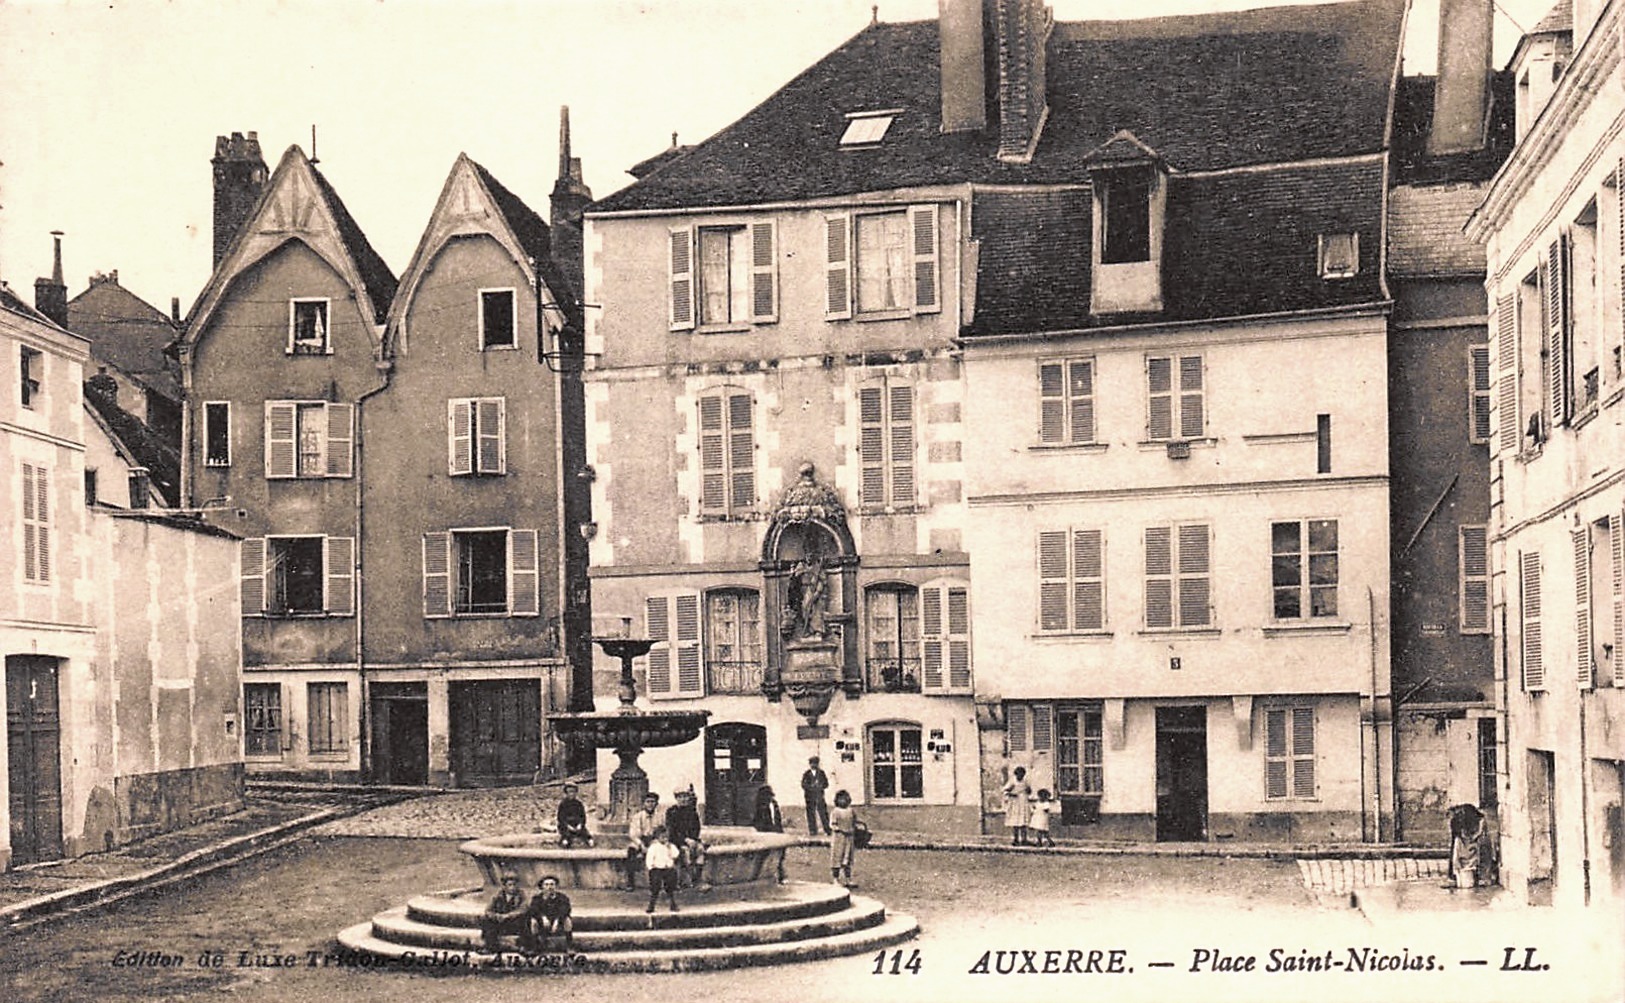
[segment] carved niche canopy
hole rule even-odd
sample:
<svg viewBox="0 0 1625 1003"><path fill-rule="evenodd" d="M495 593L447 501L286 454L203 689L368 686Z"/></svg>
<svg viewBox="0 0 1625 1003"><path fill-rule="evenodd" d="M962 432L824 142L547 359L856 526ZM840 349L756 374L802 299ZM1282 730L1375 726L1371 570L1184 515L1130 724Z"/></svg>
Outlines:
<svg viewBox="0 0 1625 1003"><path fill-rule="evenodd" d="M786 489L770 517L769 525L763 541L763 561L774 562L805 557L821 558L825 556L853 557L855 549L850 532L846 525L846 512L839 496L831 486L816 480L814 464L806 461L798 467L798 480ZM834 546L836 554L812 553L788 553L784 550L786 530L793 527L821 528ZM801 536L804 545L810 543L802 533L790 533L791 539Z"/></svg>

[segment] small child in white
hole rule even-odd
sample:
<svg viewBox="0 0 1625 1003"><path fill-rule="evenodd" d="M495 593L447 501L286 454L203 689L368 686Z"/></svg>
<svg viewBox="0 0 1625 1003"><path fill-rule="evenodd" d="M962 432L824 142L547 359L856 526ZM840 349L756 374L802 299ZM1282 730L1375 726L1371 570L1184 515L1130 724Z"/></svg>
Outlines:
<svg viewBox="0 0 1625 1003"><path fill-rule="evenodd" d="M1040 789L1037 794L1037 801L1031 807L1030 827L1035 839L1036 845L1053 847L1055 845L1050 835L1051 816L1060 809L1059 802L1051 800L1051 792L1047 789Z"/></svg>

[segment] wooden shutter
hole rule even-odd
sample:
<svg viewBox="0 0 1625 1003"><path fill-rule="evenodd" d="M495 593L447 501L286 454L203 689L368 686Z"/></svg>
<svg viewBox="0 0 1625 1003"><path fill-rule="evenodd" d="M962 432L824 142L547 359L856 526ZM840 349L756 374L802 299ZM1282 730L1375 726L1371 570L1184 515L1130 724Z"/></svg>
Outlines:
<svg viewBox="0 0 1625 1003"><path fill-rule="evenodd" d="M1065 417L1067 408L1066 384L1063 362L1040 363L1039 370L1040 408L1039 441L1045 444L1058 444L1066 441Z"/></svg>
<svg viewBox="0 0 1625 1003"><path fill-rule="evenodd" d="M777 305L778 299L777 280L776 226L772 220L752 223L750 227L751 251L751 261L752 321L758 323L771 323L777 320Z"/></svg>
<svg viewBox="0 0 1625 1003"><path fill-rule="evenodd" d="M538 531L531 529L510 530L509 579L510 615L517 617L539 615L540 598L539 591L539 564Z"/></svg>
<svg viewBox="0 0 1625 1003"><path fill-rule="evenodd" d="M1487 527L1482 525L1461 525L1459 529L1459 628L1462 633L1487 633L1490 629L1488 556L1487 551Z"/></svg>
<svg viewBox="0 0 1625 1003"><path fill-rule="evenodd" d="M265 475L268 479L277 478L293 478L297 476L297 405L291 402L269 401L265 403Z"/></svg>
<svg viewBox="0 0 1625 1003"><path fill-rule="evenodd" d="M923 652L922 677L922 692L942 692L945 687L945 646L946 640L945 607L943 589L939 587L927 587L920 590Z"/></svg>
<svg viewBox="0 0 1625 1003"><path fill-rule="evenodd" d="M51 550L49 521L50 503L49 495L50 485L49 473L46 468L23 463L22 493L23 497L24 575L25 580L41 583L51 581Z"/></svg>
<svg viewBox="0 0 1625 1003"><path fill-rule="evenodd" d="M1067 363L1068 380L1066 392L1069 403L1069 441L1076 443L1091 443L1095 441L1095 423L1093 393L1093 359L1072 360Z"/></svg>
<svg viewBox="0 0 1625 1003"><path fill-rule="evenodd" d="M1039 630L1044 631L1064 631L1069 629L1067 613L1068 570L1067 531L1045 531L1038 533L1039 610Z"/></svg>
<svg viewBox="0 0 1625 1003"><path fill-rule="evenodd" d="M1625 326L1625 157L1619 161L1615 176L1616 232L1618 247L1617 259L1619 267L1618 303L1621 322ZM1625 658L1625 653L1616 645L1615 664L1617 668Z"/></svg>
<svg viewBox="0 0 1625 1003"><path fill-rule="evenodd" d="M1031 706L1032 748L1033 753L1048 753L1053 751L1054 745L1052 705L1047 704L1036 704Z"/></svg>
<svg viewBox="0 0 1625 1003"><path fill-rule="evenodd" d="M325 472L330 477L351 477L353 473L354 405L347 403L328 403L326 409L327 441L326 445Z"/></svg>
<svg viewBox="0 0 1625 1003"><path fill-rule="evenodd" d="M477 438L476 459L478 472L482 474L505 474L505 398L486 398L472 402L475 415L475 434Z"/></svg>
<svg viewBox="0 0 1625 1003"><path fill-rule="evenodd" d="M1577 657L1576 670L1576 683L1582 689L1590 689L1593 683L1593 664L1591 608L1591 586L1590 535L1589 527L1583 526L1571 532L1574 558L1575 606L1575 636Z"/></svg>
<svg viewBox="0 0 1625 1003"><path fill-rule="evenodd" d="M914 313L940 312L938 234L938 207L933 205L911 207L910 213L914 266Z"/></svg>
<svg viewBox="0 0 1625 1003"><path fill-rule="evenodd" d="M670 330L691 330L695 323L695 289L693 259L693 238L691 228L677 228L669 231Z"/></svg>
<svg viewBox="0 0 1625 1003"><path fill-rule="evenodd" d="M724 396L713 392L700 398L698 405L699 442L701 485L700 505L702 513L719 514L727 511L728 476L727 472L726 433L724 429Z"/></svg>
<svg viewBox="0 0 1625 1003"><path fill-rule="evenodd" d="M906 383L891 383L887 385L888 403L887 426L890 454L890 503L899 506L911 505L915 499L914 452L914 387Z"/></svg>
<svg viewBox="0 0 1625 1003"><path fill-rule="evenodd" d="M1148 527L1145 532L1145 619L1147 628L1165 628L1173 626L1173 594L1172 527Z"/></svg>
<svg viewBox="0 0 1625 1003"><path fill-rule="evenodd" d="M1073 615L1073 630L1104 630L1103 532L1097 529L1074 531L1072 535Z"/></svg>
<svg viewBox="0 0 1625 1003"><path fill-rule="evenodd" d="M1611 562L1613 631L1612 681L1615 687L1625 686L1625 513L1615 513L1610 516ZM1622 176L1622 187L1625 187L1625 176Z"/></svg>
<svg viewBox="0 0 1625 1003"><path fill-rule="evenodd" d="M1149 440L1167 440L1173 437L1174 430L1172 374L1173 359L1169 357L1150 357L1146 360L1148 385L1148 413L1147 436Z"/></svg>
<svg viewBox="0 0 1625 1003"><path fill-rule="evenodd" d="M1204 377L1202 356L1182 356L1179 361L1180 402L1179 407L1179 436L1183 439L1196 439L1202 437L1204 430Z"/></svg>
<svg viewBox="0 0 1625 1003"><path fill-rule="evenodd" d="M651 596L646 599L646 636L654 642L647 656L647 668L646 689L650 699L666 699L674 695L675 689L672 668L673 655L671 637L670 596Z"/></svg>
<svg viewBox="0 0 1625 1003"><path fill-rule="evenodd" d="M696 593L675 596L676 696L704 696L701 656L700 596Z"/></svg>
<svg viewBox="0 0 1625 1003"><path fill-rule="evenodd" d="M325 537L324 542L325 596L324 608L328 614L336 616L349 616L354 614L355 538L345 537Z"/></svg>
<svg viewBox="0 0 1625 1003"><path fill-rule="evenodd" d="M850 217L846 215L826 216L826 320L847 319L852 316L851 291L851 268Z"/></svg>
<svg viewBox="0 0 1625 1003"><path fill-rule="evenodd" d="M473 472L473 401L466 399L450 399L448 403L448 473L452 476L466 475Z"/></svg>
<svg viewBox="0 0 1625 1003"><path fill-rule="evenodd" d="M747 393L733 393L728 396L728 453L729 493L728 506L731 511L750 508L755 504L753 412L751 396Z"/></svg>
<svg viewBox="0 0 1625 1003"><path fill-rule="evenodd" d="M1520 436L1517 402L1517 369L1518 357L1516 311L1516 297L1508 293L1497 300L1497 352L1500 375L1497 395L1499 450L1504 453L1512 454L1518 451Z"/></svg>
<svg viewBox="0 0 1625 1003"><path fill-rule="evenodd" d="M1473 443L1487 443L1491 440L1493 428L1491 411L1492 405L1492 380L1488 345L1471 346L1469 354L1469 377L1470 397L1469 416L1470 438Z"/></svg>
<svg viewBox="0 0 1625 1003"><path fill-rule="evenodd" d="M885 504L885 435L883 386L877 384L860 388L858 393L859 427L859 454L861 471L860 488L860 502L865 506L881 506Z"/></svg>
<svg viewBox="0 0 1625 1003"><path fill-rule="evenodd" d="M1270 709L1265 712L1266 799L1286 798L1288 792L1287 739L1287 712L1283 709Z"/></svg>
<svg viewBox="0 0 1625 1003"><path fill-rule="evenodd" d="M1026 752L1028 748L1028 707L1023 704L1006 704L1005 717L1008 749L1010 753Z"/></svg>
<svg viewBox="0 0 1625 1003"><path fill-rule="evenodd" d="M452 537L449 532L430 532L423 535L423 577L424 617L429 618L442 618L451 616L452 596L451 584L452 568L451 559Z"/></svg>
<svg viewBox="0 0 1625 1003"><path fill-rule="evenodd" d="M1547 258L1546 316L1548 327L1548 375L1553 429L1568 421L1570 396L1569 361L1567 357L1567 240L1561 236L1549 246Z"/></svg>
<svg viewBox="0 0 1625 1003"><path fill-rule="evenodd" d="M1521 597L1522 601L1521 634L1524 690L1540 691L1545 689L1541 627L1541 571L1539 553L1520 553Z"/></svg>
<svg viewBox="0 0 1625 1003"><path fill-rule="evenodd" d="M1292 793L1295 798L1313 798L1316 792L1315 771L1314 710L1308 707L1292 708Z"/></svg>
<svg viewBox="0 0 1625 1003"><path fill-rule="evenodd" d="M1210 573L1208 527L1204 525L1185 525L1178 528L1177 558L1179 578L1177 591L1179 626L1186 627L1207 625L1210 621Z"/></svg>
<svg viewBox="0 0 1625 1003"><path fill-rule="evenodd" d="M265 608L265 566L266 548L264 538L249 538L241 541L240 550L240 588L241 616L261 616Z"/></svg>
<svg viewBox="0 0 1625 1003"><path fill-rule="evenodd" d="M968 589L961 586L951 586L946 588L947 606L947 631L948 661L947 684L950 691L963 693L971 691L971 679L968 600Z"/></svg>

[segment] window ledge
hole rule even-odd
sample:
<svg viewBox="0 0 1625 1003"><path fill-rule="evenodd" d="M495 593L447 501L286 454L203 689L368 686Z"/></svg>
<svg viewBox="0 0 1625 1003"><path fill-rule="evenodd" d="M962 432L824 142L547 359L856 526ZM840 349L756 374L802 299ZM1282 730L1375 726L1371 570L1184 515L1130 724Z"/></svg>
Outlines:
<svg viewBox="0 0 1625 1003"><path fill-rule="evenodd" d="M1107 630L1087 630L1083 631L1061 631L1039 632L1029 635L1029 640L1039 643L1064 643L1080 641L1110 641L1114 636L1114 632Z"/></svg>
<svg viewBox="0 0 1625 1003"><path fill-rule="evenodd" d="M515 615L509 611L481 612L454 612L448 616L440 619L465 620L478 620L505 619Z"/></svg>
<svg viewBox="0 0 1625 1003"><path fill-rule="evenodd" d="M763 521L766 517L764 513L753 511L752 512L736 514L704 513L693 517L696 522L709 524L732 523L746 523Z"/></svg>
<svg viewBox="0 0 1625 1003"><path fill-rule="evenodd" d="M747 333L752 329L752 325L747 323L729 323L725 324L713 324L697 326L693 331L697 334L722 334Z"/></svg>
<svg viewBox="0 0 1625 1003"><path fill-rule="evenodd" d="M884 516L911 515L919 513L924 507L918 504L909 504L896 506L860 506L857 513L861 516Z"/></svg>
<svg viewBox="0 0 1625 1003"><path fill-rule="evenodd" d="M518 344L504 344L502 345L481 345L481 351L518 351Z"/></svg>
<svg viewBox="0 0 1625 1003"><path fill-rule="evenodd" d="M285 758L283 753L245 753L244 759L248 762L268 763L281 762Z"/></svg>
<svg viewBox="0 0 1625 1003"><path fill-rule="evenodd" d="M1569 426L1576 431L1595 419L1600 412L1598 400L1593 399L1577 414L1571 417Z"/></svg>
<svg viewBox="0 0 1625 1003"><path fill-rule="evenodd" d="M1146 628L1136 631L1138 635L1144 637L1181 637L1204 638L1217 638L1221 636L1223 630L1216 626L1205 626L1203 627Z"/></svg>
<svg viewBox="0 0 1625 1003"><path fill-rule="evenodd" d="M1353 626L1351 622L1334 620L1319 622L1307 620L1273 622L1262 627L1262 631L1265 637L1303 635L1320 635L1341 634L1350 632Z"/></svg>
<svg viewBox="0 0 1625 1003"><path fill-rule="evenodd" d="M855 312L852 319L858 322L888 321L892 320L907 319L913 315L913 310L904 308L895 310L864 312Z"/></svg>
<svg viewBox="0 0 1625 1003"><path fill-rule="evenodd" d="M256 615L263 619L276 620L300 620L323 619L336 615L323 611L276 611L266 610ZM257 614L245 614L245 616L252 616Z"/></svg>
<svg viewBox="0 0 1625 1003"><path fill-rule="evenodd" d="M1109 444L1098 442L1087 442L1085 443L1039 443L1028 446L1028 450L1034 452L1064 452L1094 454L1103 453L1107 451Z"/></svg>
<svg viewBox="0 0 1625 1003"><path fill-rule="evenodd" d="M231 462L211 461L205 461L204 466L206 468L219 469L226 469L231 466Z"/></svg>
<svg viewBox="0 0 1625 1003"><path fill-rule="evenodd" d="M336 751L311 752L308 758L309 762L332 763L343 763L349 759L348 750L340 750Z"/></svg>
<svg viewBox="0 0 1625 1003"><path fill-rule="evenodd" d="M1609 394L1602 399L1600 407L1607 408L1611 407L1623 399L1625 399L1625 383L1618 382L1616 377L1616 386Z"/></svg>
<svg viewBox="0 0 1625 1003"><path fill-rule="evenodd" d="M1210 436L1188 439L1141 440L1138 444L1138 448L1142 451L1155 451L1167 449L1168 444L1182 442L1193 448L1210 448L1216 446L1218 438Z"/></svg>

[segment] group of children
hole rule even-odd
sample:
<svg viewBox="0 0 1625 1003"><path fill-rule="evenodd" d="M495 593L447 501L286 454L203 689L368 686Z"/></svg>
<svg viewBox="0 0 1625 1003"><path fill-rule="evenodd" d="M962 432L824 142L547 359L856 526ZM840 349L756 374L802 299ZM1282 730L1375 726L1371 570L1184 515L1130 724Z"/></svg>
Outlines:
<svg viewBox="0 0 1625 1003"><path fill-rule="evenodd" d="M553 875L544 875L538 882L536 894L527 899L521 891L518 875L508 872L501 876L501 889L481 917L482 940L487 951L497 954L501 949L500 936L516 935L521 952L539 954L551 939L562 939L562 950L567 953L573 949L573 928L570 899L559 888L559 879Z"/></svg>
<svg viewBox="0 0 1625 1003"><path fill-rule="evenodd" d="M680 877L702 892L711 890L704 878L706 846L701 837L701 825L695 793L691 787L676 794L676 803L659 816L659 795L652 791L644 796L640 810L633 813L628 824L625 873L627 890L635 890L637 873L646 872L649 891L649 901L645 911L652 913L661 892L665 892L671 912L679 911L675 896Z"/></svg>
<svg viewBox="0 0 1625 1003"><path fill-rule="evenodd" d="M1012 830L1012 845L1055 846L1050 834L1052 817L1062 808L1047 789L1039 789L1035 799L1024 767L1015 767L1012 780L1002 789L1006 804L1005 821L1006 828ZM1030 834L1034 842L1027 841Z"/></svg>

